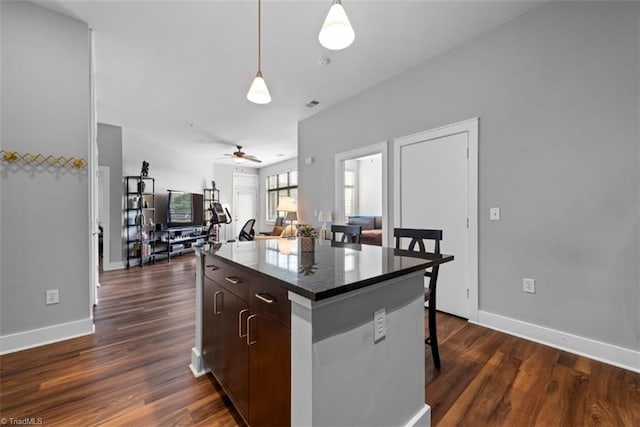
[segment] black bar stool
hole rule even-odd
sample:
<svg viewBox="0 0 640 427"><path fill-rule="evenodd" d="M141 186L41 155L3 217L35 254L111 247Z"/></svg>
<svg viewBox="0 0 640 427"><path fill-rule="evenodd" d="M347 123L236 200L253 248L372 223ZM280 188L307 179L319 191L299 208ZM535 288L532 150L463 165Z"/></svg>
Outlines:
<svg viewBox="0 0 640 427"><path fill-rule="evenodd" d="M362 226L348 225L332 225L331 228L332 236L332 240L336 242L349 243L360 243L360 238L362 230ZM336 233L342 233L341 241L336 239Z"/></svg>
<svg viewBox="0 0 640 427"><path fill-rule="evenodd" d="M425 339L425 343L431 346L432 354L435 366L439 370L441 366L438 347L436 324L436 288L439 269L439 265L434 266L430 271L425 271L425 276L430 278L429 283L429 287L425 289L425 301L428 301L428 316L429 336ZM395 245L396 249L401 249L401 238L407 238L411 239L407 250L415 251L417 244L419 252L426 252L424 241L434 241L434 253L440 255L440 242L442 239L442 230L394 228Z"/></svg>

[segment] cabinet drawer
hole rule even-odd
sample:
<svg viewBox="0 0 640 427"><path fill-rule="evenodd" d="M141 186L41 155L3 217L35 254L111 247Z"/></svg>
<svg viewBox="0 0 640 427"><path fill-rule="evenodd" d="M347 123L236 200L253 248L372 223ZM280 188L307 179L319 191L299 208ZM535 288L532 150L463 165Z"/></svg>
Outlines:
<svg viewBox="0 0 640 427"><path fill-rule="evenodd" d="M288 291L284 288L275 280L263 277L257 277L249 283L249 302L252 310L259 310L279 323L290 330L290 302L288 298Z"/></svg>
<svg viewBox="0 0 640 427"><path fill-rule="evenodd" d="M249 283L253 281L253 275L248 271L226 262L224 262L223 269L223 275L216 281L222 286L237 296L246 301L248 301L249 291L248 292Z"/></svg>
<svg viewBox="0 0 640 427"><path fill-rule="evenodd" d="M210 255L206 255L205 258L204 271L204 275L209 278L221 284L224 279L225 275L224 271L225 263L219 259L214 257Z"/></svg>

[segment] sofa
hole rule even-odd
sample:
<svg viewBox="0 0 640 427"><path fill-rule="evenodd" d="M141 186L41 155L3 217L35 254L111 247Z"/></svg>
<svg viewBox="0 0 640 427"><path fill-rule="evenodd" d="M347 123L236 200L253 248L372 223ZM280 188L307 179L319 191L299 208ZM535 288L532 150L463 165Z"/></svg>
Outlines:
<svg viewBox="0 0 640 427"><path fill-rule="evenodd" d="M288 237L297 233L297 229L295 225L281 226L276 225L272 231L270 235L264 235L262 234L254 236L254 240L266 240L283 238L284 237Z"/></svg>
<svg viewBox="0 0 640 427"><path fill-rule="evenodd" d="M382 216L350 216L347 221L347 225L352 225L361 226L362 230L360 239L360 243L363 244L382 246Z"/></svg>

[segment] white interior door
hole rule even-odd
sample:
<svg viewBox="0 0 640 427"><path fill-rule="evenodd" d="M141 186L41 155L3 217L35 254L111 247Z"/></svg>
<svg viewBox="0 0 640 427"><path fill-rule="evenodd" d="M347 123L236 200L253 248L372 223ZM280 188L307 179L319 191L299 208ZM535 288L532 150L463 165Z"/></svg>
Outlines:
<svg viewBox="0 0 640 427"><path fill-rule="evenodd" d="M437 287L437 309L449 313L466 318L469 318L468 297L468 240L467 236L468 200L468 160L467 156L468 140L468 133L457 133L400 146L400 211L399 226L404 228L443 229L443 239L441 243L441 252L455 255L455 261L443 265L440 269Z"/></svg>
<svg viewBox="0 0 640 427"><path fill-rule="evenodd" d="M244 224L250 219L257 219L257 200L258 184L256 175L234 174L233 212L232 212L234 224L234 238L237 238Z"/></svg>

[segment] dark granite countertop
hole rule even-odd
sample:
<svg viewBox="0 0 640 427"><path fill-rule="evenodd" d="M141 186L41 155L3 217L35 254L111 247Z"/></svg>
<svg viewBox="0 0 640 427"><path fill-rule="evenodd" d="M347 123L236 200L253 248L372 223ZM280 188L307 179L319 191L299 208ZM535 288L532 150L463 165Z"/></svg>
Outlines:
<svg viewBox="0 0 640 427"><path fill-rule="evenodd" d="M274 278L282 282L282 286L311 300L317 301L364 287L453 260L453 255L437 255L430 253L421 254L416 252L367 245L349 244L342 244L316 240L314 252L301 252L297 240L276 239L218 244L202 253L213 255L234 264Z"/></svg>

